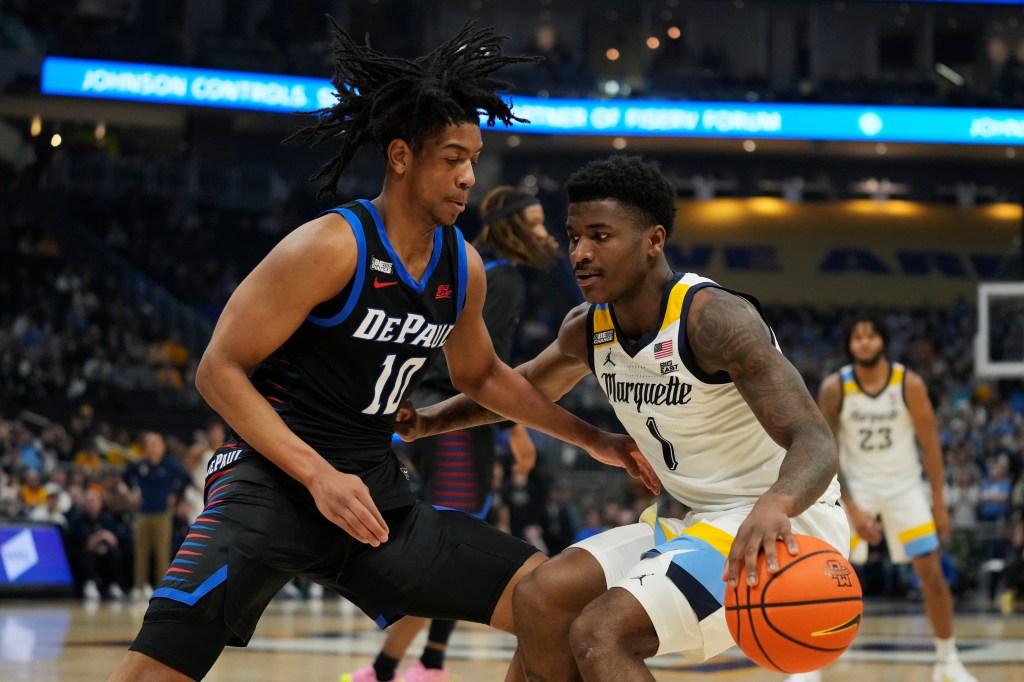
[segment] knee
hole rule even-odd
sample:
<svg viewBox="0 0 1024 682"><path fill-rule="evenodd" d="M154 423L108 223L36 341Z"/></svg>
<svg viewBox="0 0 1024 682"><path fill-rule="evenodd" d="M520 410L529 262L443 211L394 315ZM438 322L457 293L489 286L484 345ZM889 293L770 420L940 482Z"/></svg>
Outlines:
<svg viewBox="0 0 1024 682"><path fill-rule="evenodd" d="M549 561L542 564L519 581L513 592L513 612L517 614L530 614L531 619L544 612L556 604L558 588L557 581L557 575L548 568Z"/></svg>
<svg viewBox="0 0 1024 682"><path fill-rule="evenodd" d="M561 565L563 562L557 559L549 559L527 574L516 586L512 596L513 609L524 608L534 612L540 612L561 607L567 595L572 592L571 577L572 571Z"/></svg>
<svg viewBox="0 0 1024 682"><path fill-rule="evenodd" d="M942 588L945 584L945 577L943 573L939 558L937 553L933 553L921 558L922 559L916 562L915 568L923 588L928 589Z"/></svg>
<svg viewBox="0 0 1024 682"><path fill-rule="evenodd" d="M593 611L585 611L572 621L569 632L569 641L570 649L579 666L586 666L588 661L606 657L607 648L615 642L614 628L605 620L594 617Z"/></svg>

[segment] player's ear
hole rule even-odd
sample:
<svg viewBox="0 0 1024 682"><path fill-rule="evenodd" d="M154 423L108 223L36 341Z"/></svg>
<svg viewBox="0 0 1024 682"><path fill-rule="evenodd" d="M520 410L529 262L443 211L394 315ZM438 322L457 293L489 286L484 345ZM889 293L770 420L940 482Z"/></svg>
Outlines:
<svg viewBox="0 0 1024 682"><path fill-rule="evenodd" d="M665 228L660 224L652 227L647 230L646 241L646 245L650 256L654 257L664 251L667 235Z"/></svg>
<svg viewBox="0 0 1024 682"><path fill-rule="evenodd" d="M400 175L405 174L412 156L412 151L409 145L406 141L399 138L396 138L390 141L386 150L386 157L388 169Z"/></svg>

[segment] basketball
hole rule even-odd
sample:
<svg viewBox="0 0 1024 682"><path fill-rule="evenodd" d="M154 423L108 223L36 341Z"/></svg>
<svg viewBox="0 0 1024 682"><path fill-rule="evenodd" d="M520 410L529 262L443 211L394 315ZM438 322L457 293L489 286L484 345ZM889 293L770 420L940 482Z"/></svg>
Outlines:
<svg viewBox="0 0 1024 682"><path fill-rule="evenodd" d="M792 557L782 540L777 541L779 572L768 575L764 552L758 558L758 584L752 588L742 581L735 587L727 586L725 601L727 623L734 641L749 658L766 669L788 674L816 671L838 658L850 645L858 632L862 614L861 586L852 566L838 550L822 540L804 535L795 535L800 552Z"/></svg>

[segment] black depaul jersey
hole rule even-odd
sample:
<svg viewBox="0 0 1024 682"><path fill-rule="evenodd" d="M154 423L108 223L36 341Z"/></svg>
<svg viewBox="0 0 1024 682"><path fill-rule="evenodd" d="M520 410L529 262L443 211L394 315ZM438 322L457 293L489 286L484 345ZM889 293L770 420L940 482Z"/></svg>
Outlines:
<svg viewBox="0 0 1024 682"><path fill-rule="evenodd" d="M432 257L420 281L414 279L399 260L387 236L379 213L370 201L359 200L328 211L340 214L352 226L359 252L354 278L338 295L316 307L292 336L252 372L251 381L295 433L341 471L362 476L379 506L388 507L387 498L412 499L398 461L390 449L396 411L410 390L417 384L429 359L440 352L464 307L467 266L464 237L455 226L438 227L434 233Z"/></svg>

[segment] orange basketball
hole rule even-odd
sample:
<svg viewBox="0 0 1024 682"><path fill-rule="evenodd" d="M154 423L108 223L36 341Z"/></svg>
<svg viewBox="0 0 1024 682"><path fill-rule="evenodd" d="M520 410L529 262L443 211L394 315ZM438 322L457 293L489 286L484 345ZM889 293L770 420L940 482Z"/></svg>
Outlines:
<svg viewBox="0 0 1024 682"><path fill-rule="evenodd" d="M824 667L839 657L850 645L858 632L862 613L862 593L858 577L845 557L827 542L805 535L795 535L800 551L792 557L781 539L776 543L780 570L772 576L767 573L765 554L761 553L758 560L758 584L750 588L742 578L738 587L727 586L725 599L726 619L734 641L749 658L766 669L788 674L814 671Z"/></svg>

